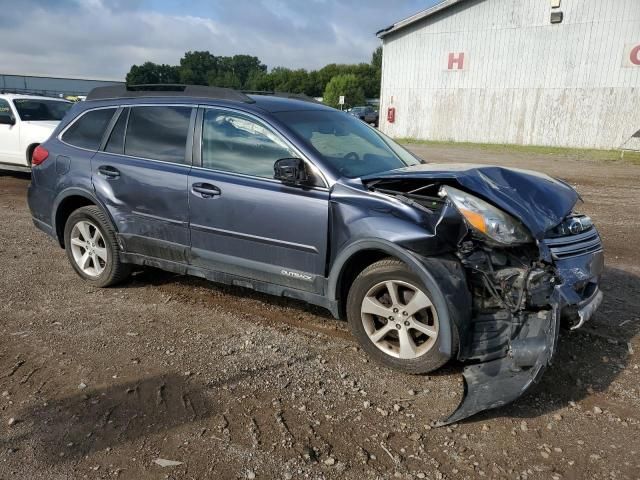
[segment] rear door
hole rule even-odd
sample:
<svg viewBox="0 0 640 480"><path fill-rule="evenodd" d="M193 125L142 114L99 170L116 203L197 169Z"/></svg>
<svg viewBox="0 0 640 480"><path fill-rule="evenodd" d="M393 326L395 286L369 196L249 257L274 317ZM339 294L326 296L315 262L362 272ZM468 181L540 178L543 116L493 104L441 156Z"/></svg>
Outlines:
<svg viewBox="0 0 640 480"><path fill-rule="evenodd" d="M96 194L106 206L115 222L122 242L127 252L186 264L189 247L188 209L188 177L191 166L192 129L196 111L192 106L178 105L137 105L123 108L113 120L110 134L92 160L92 179Z"/></svg>
<svg viewBox="0 0 640 480"><path fill-rule="evenodd" d="M282 137L262 121L248 114L225 109L205 108L201 111L196 137L201 134L201 141L196 153L200 166L193 168L189 180L191 243L191 263L198 266L307 291L319 292L322 287L327 249L328 209L329 193L320 177L313 181L318 185L305 187L286 185L273 178L275 161L282 158L300 157Z"/></svg>

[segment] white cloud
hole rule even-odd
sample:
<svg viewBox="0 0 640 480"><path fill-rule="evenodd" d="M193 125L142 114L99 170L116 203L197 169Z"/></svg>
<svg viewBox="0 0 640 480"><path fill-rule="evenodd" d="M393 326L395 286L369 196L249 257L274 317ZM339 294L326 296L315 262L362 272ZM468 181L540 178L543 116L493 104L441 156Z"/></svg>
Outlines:
<svg viewBox="0 0 640 480"><path fill-rule="evenodd" d="M270 67L318 68L328 63L348 63L369 61L371 53L378 44L375 31L410 13L419 10L415 0L392 2L377 0L358 2L351 0L312 0L304 2L289 0L237 0L201 3L197 1L186 2L185 11L178 14L161 6L152 9L140 1L126 2L99 0L61 0L54 2L39 0L0 0L0 9L3 13L0 23L0 72L91 77L113 79L122 79L131 66L148 60L160 63L177 64L186 50L208 50L217 55L249 54L257 56Z"/></svg>

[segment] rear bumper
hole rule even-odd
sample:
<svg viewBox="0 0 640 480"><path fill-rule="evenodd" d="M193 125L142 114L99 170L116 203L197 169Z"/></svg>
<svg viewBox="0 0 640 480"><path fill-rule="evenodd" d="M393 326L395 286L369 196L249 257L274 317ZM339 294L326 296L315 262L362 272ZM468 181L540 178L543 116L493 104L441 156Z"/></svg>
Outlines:
<svg viewBox="0 0 640 480"><path fill-rule="evenodd" d="M35 175L34 175L31 182L28 187L27 194L27 201L32 217L33 222L36 227L56 239L56 233L54 228L51 224L51 215L52 195L50 191L36 184Z"/></svg>
<svg viewBox="0 0 640 480"><path fill-rule="evenodd" d="M40 220L34 217L32 217L33 224L40 230L44 232L54 238L56 238L56 235L51 226Z"/></svg>

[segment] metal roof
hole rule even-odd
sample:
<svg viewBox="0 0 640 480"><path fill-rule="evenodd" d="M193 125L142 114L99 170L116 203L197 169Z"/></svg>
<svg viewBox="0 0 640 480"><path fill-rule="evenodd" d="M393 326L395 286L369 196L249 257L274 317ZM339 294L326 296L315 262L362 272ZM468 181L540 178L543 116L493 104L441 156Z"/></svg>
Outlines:
<svg viewBox="0 0 640 480"><path fill-rule="evenodd" d="M439 3L416 14L387 27L375 33L381 39L389 34L397 31L444 10L466 0L444 0Z"/></svg>

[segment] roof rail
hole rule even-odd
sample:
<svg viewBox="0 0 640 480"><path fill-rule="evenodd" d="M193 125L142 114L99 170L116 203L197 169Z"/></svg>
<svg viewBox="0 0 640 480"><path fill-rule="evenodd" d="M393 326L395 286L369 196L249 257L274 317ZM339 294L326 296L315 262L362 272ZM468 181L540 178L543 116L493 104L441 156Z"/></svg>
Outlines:
<svg viewBox="0 0 640 480"><path fill-rule="evenodd" d="M255 103L255 101L243 93L232 89L225 88L196 85L162 84L144 84L140 85L116 85L97 87L90 91L86 99L86 101L126 98L153 97L192 97L225 100L247 103Z"/></svg>
<svg viewBox="0 0 640 480"><path fill-rule="evenodd" d="M270 91L255 91L243 90L242 93L249 95L261 95L272 96L282 98L293 99L319 104L323 104L315 99L305 94L284 92Z"/></svg>

